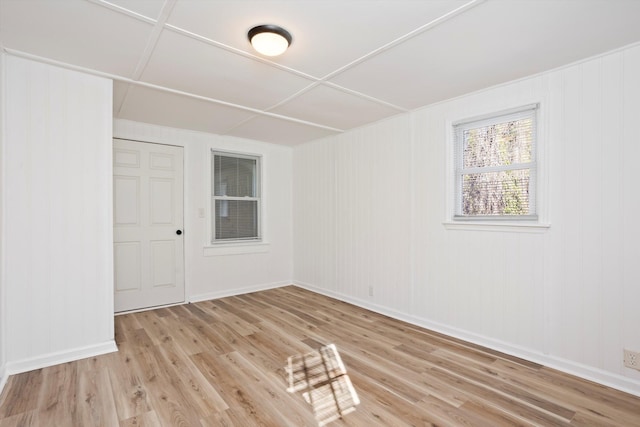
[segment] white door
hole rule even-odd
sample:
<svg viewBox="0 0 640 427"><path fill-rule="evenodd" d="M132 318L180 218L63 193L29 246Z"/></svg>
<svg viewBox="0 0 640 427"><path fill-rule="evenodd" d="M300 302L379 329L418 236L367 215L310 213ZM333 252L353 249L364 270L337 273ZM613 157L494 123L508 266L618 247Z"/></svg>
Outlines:
<svg viewBox="0 0 640 427"><path fill-rule="evenodd" d="M183 148L179 147L114 139L113 158L114 229L115 299L115 312L184 302L183 215Z"/></svg>

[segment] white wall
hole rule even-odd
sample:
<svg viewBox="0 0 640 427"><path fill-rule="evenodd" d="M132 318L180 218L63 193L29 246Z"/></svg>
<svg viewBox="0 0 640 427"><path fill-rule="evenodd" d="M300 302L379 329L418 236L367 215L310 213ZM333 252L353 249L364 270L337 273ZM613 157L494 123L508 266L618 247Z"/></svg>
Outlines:
<svg viewBox="0 0 640 427"><path fill-rule="evenodd" d="M639 351L640 299L640 230L635 223L640 207L637 160L640 156L637 128L640 109L640 46L634 46L582 63L448 101L338 136L294 148L295 281L300 284L416 323L640 394L640 372L622 367L623 348ZM445 229L447 193L447 134L452 121L531 103L541 103L543 153L542 210L551 228L536 231L459 229Z"/></svg>
<svg viewBox="0 0 640 427"><path fill-rule="evenodd" d="M112 218L111 180L112 81L6 55L4 111L5 121L3 152L4 179L2 183L4 225L3 229L4 301L3 313L6 333L4 340L8 373L13 373L115 350L113 323Z"/></svg>
<svg viewBox="0 0 640 427"><path fill-rule="evenodd" d="M5 297L5 283L4 274L5 270L4 261L4 237L5 233L4 218L4 191L0 191L0 394L7 380L6 367L6 356L5 333L6 318ZM4 114L5 94L5 54L0 51L0 190L4 190L4 162L5 156L4 152L5 126Z"/></svg>
<svg viewBox="0 0 640 427"><path fill-rule="evenodd" d="M292 196L291 175L292 149L288 147L250 140L159 126L123 120L114 120L114 137L183 146L185 157L185 192L184 223L186 301L195 301L215 298L279 286L291 283L293 274L292 247ZM232 252L242 252L230 254L228 250L211 248L209 243L210 187L210 149L261 155L263 174L263 224L266 244L235 248ZM204 209L206 213L204 218L199 217L199 209Z"/></svg>
<svg viewBox="0 0 640 427"><path fill-rule="evenodd" d="M294 275L296 282L319 287L334 292L371 302L383 301L388 308L407 312L410 295L410 230L411 185L409 161L411 154L409 117L405 115L329 139L296 147L294 151ZM368 296L372 286L374 297Z"/></svg>

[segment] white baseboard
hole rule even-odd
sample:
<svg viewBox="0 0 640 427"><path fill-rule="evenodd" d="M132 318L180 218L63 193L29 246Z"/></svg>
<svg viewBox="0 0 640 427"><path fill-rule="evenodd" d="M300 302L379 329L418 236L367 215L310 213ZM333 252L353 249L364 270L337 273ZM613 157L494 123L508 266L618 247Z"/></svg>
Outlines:
<svg viewBox="0 0 640 427"><path fill-rule="evenodd" d="M480 335L452 327L420 317L410 315L376 304L333 291L316 287L307 283L294 281L295 286L334 298L408 323L441 333L517 357L585 379L640 397L640 381L632 379L613 373L589 366L580 364L573 361L545 354Z"/></svg>
<svg viewBox="0 0 640 427"><path fill-rule="evenodd" d="M1 367L0 365L0 394L1 394L7 381L8 377L8 375L6 369L6 365L2 365Z"/></svg>
<svg viewBox="0 0 640 427"><path fill-rule="evenodd" d="M245 294L292 285L293 281L287 281L283 282L278 282L263 284L240 288L228 290L192 295L188 299L188 303L210 300Z"/></svg>
<svg viewBox="0 0 640 427"><path fill-rule="evenodd" d="M33 358L10 362L6 363L6 375L12 375L77 360L118 351L117 347L113 339L103 343L57 352L47 354Z"/></svg>

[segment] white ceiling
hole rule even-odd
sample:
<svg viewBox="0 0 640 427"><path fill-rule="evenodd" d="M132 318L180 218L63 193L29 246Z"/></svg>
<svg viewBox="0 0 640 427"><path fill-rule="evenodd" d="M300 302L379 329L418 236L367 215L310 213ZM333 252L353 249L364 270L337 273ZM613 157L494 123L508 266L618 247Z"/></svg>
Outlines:
<svg viewBox="0 0 640 427"><path fill-rule="evenodd" d="M6 52L97 71L114 79L114 117L291 145L341 132L435 102L556 67L640 41L640 0L252 0L0 0L0 43ZM258 24L278 24L293 33L292 47L280 57L269 59L254 53L247 39L247 30Z"/></svg>

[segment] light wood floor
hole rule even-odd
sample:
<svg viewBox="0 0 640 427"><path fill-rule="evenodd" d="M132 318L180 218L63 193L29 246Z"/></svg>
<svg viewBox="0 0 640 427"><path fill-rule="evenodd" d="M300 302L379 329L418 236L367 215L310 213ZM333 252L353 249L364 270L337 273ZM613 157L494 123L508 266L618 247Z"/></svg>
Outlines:
<svg viewBox="0 0 640 427"><path fill-rule="evenodd" d="M335 343L361 402L354 411L329 426L388 426L461 425L472 426L537 425L640 426L640 398L395 320L293 286L246 295L119 316L114 319L119 352L11 376L0 398L0 427L21 426L317 426L311 407L299 393L288 393L284 367L289 356L311 351L324 344Z"/></svg>

